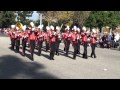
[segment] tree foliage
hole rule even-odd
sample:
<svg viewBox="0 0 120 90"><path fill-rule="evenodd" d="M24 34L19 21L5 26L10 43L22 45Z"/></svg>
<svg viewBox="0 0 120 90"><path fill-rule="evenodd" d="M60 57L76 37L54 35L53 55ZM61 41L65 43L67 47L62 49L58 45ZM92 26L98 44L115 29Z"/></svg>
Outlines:
<svg viewBox="0 0 120 90"><path fill-rule="evenodd" d="M31 21L25 17L31 17L33 13L33 11L16 11L16 12L18 16L17 17L17 21L20 22L25 25L29 23Z"/></svg>
<svg viewBox="0 0 120 90"><path fill-rule="evenodd" d="M85 21L84 25L91 28L98 27L100 30L101 33L102 27L109 26L110 29L114 29L119 26L120 22L120 12L118 11L92 11L90 15L86 21Z"/></svg>
<svg viewBox="0 0 120 90"><path fill-rule="evenodd" d="M11 24L15 24L17 22L15 20L16 16L14 11L0 11L0 27L4 28L8 28Z"/></svg>

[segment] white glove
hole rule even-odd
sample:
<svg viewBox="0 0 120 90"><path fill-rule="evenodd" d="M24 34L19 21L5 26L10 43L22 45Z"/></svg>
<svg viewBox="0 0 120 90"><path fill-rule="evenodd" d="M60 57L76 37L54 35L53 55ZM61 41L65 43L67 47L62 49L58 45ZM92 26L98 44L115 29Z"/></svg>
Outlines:
<svg viewBox="0 0 120 90"><path fill-rule="evenodd" d="M71 35L67 36L70 37L71 37Z"/></svg>
<svg viewBox="0 0 120 90"><path fill-rule="evenodd" d="M58 38L61 38L61 36L58 36Z"/></svg>
<svg viewBox="0 0 120 90"><path fill-rule="evenodd" d="M27 38L27 36L23 37L26 38Z"/></svg>
<svg viewBox="0 0 120 90"><path fill-rule="evenodd" d="M43 35L40 35L40 37L43 37Z"/></svg>
<svg viewBox="0 0 120 90"><path fill-rule="evenodd" d="M54 32L54 35L56 35L56 32Z"/></svg>

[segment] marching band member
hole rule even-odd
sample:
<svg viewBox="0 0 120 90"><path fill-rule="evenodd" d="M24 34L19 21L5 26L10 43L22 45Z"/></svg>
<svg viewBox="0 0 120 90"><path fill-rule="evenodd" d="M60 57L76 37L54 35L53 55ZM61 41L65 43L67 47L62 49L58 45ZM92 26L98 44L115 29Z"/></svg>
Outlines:
<svg viewBox="0 0 120 90"><path fill-rule="evenodd" d="M52 26L49 28L51 29L50 38L50 60L54 60L55 47L55 46L56 38L55 40L56 32L54 31L54 27Z"/></svg>
<svg viewBox="0 0 120 90"><path fill-rule="evenodd" d="M34 55L35 43L36 37L34 32L35 30L34 23L32 22L30 23L31 27L31 30L29 35L30 45L31 58L31 60L34 60Z"/></svg>
<svg viewBox="0 0 120 90"><path fill-rule="evenodd" d="M69 50L71 37L72 33L71 34L70 29L68 25L65 29L66 32L63 37L64 38L64 42L65 46L66 56L68 56L68 52Z"/></svg>
<svg viewBox="0 0 120 90"><path fill-rule="evenodd" d="M78 44L79 36L77 34L77 28L78 27L74 26L73 31L73 33L71 37L72 43L74 50L73 59L76 59L76 56L78 48L79 42Z"/></svg>
<svg viewBox="0 0 120 90"><path fill-rule="evenodd" d="M59 55L59 46L61 42L62 38L60 31L60 27L56 26L56 55Z"/></svg>
<svg viewBox="0 0 120 90"><path fill-rule="evenodd" d="M92 31L90 39L92 52L91 53L91 58L94 54L94 58L96 58L95 49L96 45L97 37L95 29L92 29Z"/></svg>
<svg viewBox="0 0 120 90"><path fill-rule="evenodd" d="M25 33L26 27L27 26L23 26L23 29L21 34L22 42L22 55L25 56L26 44L28 39L28 35L26 31Z"/></svg>
<svg viewBox="0 0 120 90"><path fill-rule="evenodd" d="M14 29L12 28L12 24L11 27L8 33L8 34L10 38L11 46L12 44L12 33Z"/></svg>
<svg viewBox="0 0 120 90"><path fill-rule="evenodd" d="M84 27L82 28L83 32L81 35L82 37L83 48L84 46L83 58L87 59L88 58L87 55L87 49L88 39L86 31L86 27Z"/></svg>
<svg viewBox="0 0 120 90"><path fill-rule="evenodd" d="M44 26L40 25L38 27L38 32L37 36L39 37L37 37L38 43L38 54L40 57L41 53L41 50L44 39L44 35L43 30L42 32L43 27Z"/></svg>
<svg viewBox="0 0 120 90"><path fill-rule="evenodd" d="M77 54L80 54L80 46L81 42L80 37L81 39L80 32L80 28L77 28L77 35L79 39L78 40L78 47Z"/></svg>
<svg viewBox="0 0 120 90"><path fill-rule="evenodd" d="M16 29L17 30L15 34L15 37L16 49L17 54L19 51L20 44L21 32L17 26Z"/></svg>
<svg viewBox="0 0 120 90"><path fill-rule="evenodd" d="M49 39L50 31L50 27L48 25L46 28L46 32L44 34L44 38L46 46L46 53L48 51L50 47L49 46Z"/></svg>
<svg viewBox="0 0 120 90"><path fill-rule="evenodd" d="M12 50L14 50L15 42L15 32L14 28L15 30L15 25L11 25L12 30L13 28L11 35L11 42L12 40L11 44L12 42L11 46Z"/></svg>

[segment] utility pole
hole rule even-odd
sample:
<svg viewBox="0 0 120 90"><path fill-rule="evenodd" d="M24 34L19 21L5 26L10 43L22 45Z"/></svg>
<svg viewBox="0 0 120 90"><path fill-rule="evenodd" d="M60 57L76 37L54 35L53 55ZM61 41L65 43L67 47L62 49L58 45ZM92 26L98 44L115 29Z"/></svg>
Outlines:
<svg viewBox="0 0 120 90"><path fill-rule="evenodd" d="M40 25L42 25L42 13L40 13Z"/></svg>

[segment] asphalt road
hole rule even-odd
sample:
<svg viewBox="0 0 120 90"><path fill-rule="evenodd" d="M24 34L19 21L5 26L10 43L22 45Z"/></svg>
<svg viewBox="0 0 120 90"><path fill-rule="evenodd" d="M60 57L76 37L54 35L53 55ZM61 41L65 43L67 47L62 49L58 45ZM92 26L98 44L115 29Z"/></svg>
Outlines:
<svg viewBox="0 0 120 90"><path fill-rule="evenodd" d="M37 54L37 50L35 50L35 56L34 54L35 61L32 61L28 58L30 57L29 48L27 48L26 55L25 57L22 57L20 53L16 53L9 48L10 46L10 41L9 37L3 35L1 36L0 34L0 79L119 79L120 77L120 51L116 50L105 49L97 48L96 49L97 58L96 59L89 57L87 60L82 58L82 54L78 55L76 59L77 60L74 60L72 59L73 55L73 49L71 45L70 48L69 57L66 57L64 54L63 47L64 47L63 43L61 43L60 48L60 56L56 56L55 54L55 60L49 60L49 52L45 52L44 49L45 51L44 47L42 51L42 56L38 56ZM91 50L90 46L89 48L88 46L88 56L90 56ZM83 46L81 46L81 53L83 53ZM21 52L21 50L19 51Z"/></svg>

